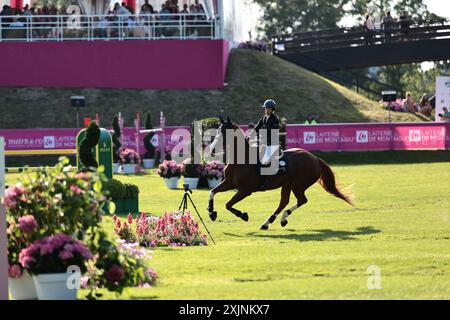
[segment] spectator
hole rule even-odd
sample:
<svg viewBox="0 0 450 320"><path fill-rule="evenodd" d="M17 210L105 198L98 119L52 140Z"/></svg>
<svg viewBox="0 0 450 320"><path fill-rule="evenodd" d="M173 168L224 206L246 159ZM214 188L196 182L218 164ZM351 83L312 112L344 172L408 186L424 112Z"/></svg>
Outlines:
<svg viewBox="0 0 450 320"><path fill-rule="evenodd" d="M424 93L419 104L419 112L425 115L426 116L431 116L432 106L430 105L428 97L426 93Z"/></svg>
<svg viewBox="0 0 450 320"><path fill-rule="evenodd" d="M408 35L409 27L410 22L406 11L403 11L402 14L399 19L400 20L399 23L400 25L401 39L405 41Z"/></svg>
<svg viewBox="0 0 450 320"><path fill-rule="evenodd" d="M152 5L150 4L149 4L148 0L145 0L145 2L141 7L141 12L143 13L145 12L147 14L154 14L154 9Z"/></svg>
<svg viewBox="0 0 450 320"><path fill-rule="evenodd" d="M186 3L183 5L183 10L179 13L185 14L189 14L188 6Z"/></svg>
<svg viewBox="0 0 450 320"><path fill-rule="evenodd" d="M195 19L198 20L206 20L206 17L205 10L202 4L199 3L199 0L195 0L195 11L200 15Z"/></svg>
<svg viewBox="0 0 450 320"><path fill-rule="evenodd" d="M305 120L304 124L310 125L314 125L318 123L317 122L313 115L311 113L307 115L307 119Z"/></svg>
<svg viewBox="0 0 450 320"><path fill-rule="evenodd" d="M366 42L366 44L371 44L372 42L373 35L375 31L375 26L372 18L369 13L367 16L366 14L366 18L364 22L364 28L366 32L366 38L365 36Z"/></svg>
<svg viewBox="0 0 450 320"><path fill-rule="evenodd" d="M26 4L23 9L23 15L25 16L29 16L33 15L32 11L30 9L28 4Z"/></svg>
<svg viewBox="0 0 450 320"><path fill-rule="evenodd" d="M110 25L109 16L104 16L102 20L99 21L100 38L109 38L110 36L110 30L109 23Z"/></svg>
<svg viewBox="0 0 450 320"><path fill-rule="evenodd" d="M414 101L410 92L406 92L406 97L403 101L402 108L404 112L416 113L416 106Z"/></svg>
<svg viewBox="0 0 450 320"><path fill-rule="evenodd" d="M14 17L13 21L14 22L10 24L11 29L12 28L22 28L24 27L24 23L20 20L19 16L16 17Z"/></svg>
<svg viewBox="0 0 450 320"><path fill-rule="evenodd" d="M392 29L394 25L395 21L391 16L391 15L390 11L387 11L385 17L383 17L382 26L383 24L384 35L385 39L385 43L390 43L391 33L392 35Z"/></svg>
<svg viewBox="0 0 450 320"><path fill-rule="evenodd" d="M114 5L113 10L114 14L117 15L120 8L120 5L117 1Z"/></svg>

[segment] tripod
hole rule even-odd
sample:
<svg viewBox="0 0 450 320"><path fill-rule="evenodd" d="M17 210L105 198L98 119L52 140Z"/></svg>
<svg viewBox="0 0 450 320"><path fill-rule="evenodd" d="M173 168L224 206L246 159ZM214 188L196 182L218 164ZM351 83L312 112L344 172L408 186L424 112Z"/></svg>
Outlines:
<svg viewBox="0 0 450 320"><path fill-rule="evenodd" d="M187 209L188 207L188 200L189 200L194 209L201 221L203 225L209 236L214 244L216 244L208 229L205 224L196 207L189 193L192 193L192 190L189 189L189 185L185 184L183 185L184 189L184 195L181 202L178 210L181 211L181 209L184 213Z"/></svg>

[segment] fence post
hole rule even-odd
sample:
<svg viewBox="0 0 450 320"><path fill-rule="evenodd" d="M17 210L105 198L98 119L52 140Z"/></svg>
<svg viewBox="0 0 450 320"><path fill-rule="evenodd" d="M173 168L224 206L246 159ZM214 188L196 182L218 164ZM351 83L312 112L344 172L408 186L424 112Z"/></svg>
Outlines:
<svg viewBox="0 0 450 320"><path fill-rule="evenodd" d="M7 246L6 223L6 209L3 200L5 185L5 170L4 147L4 138L0 136L0 300L8 300L8 265Z"/></svg>

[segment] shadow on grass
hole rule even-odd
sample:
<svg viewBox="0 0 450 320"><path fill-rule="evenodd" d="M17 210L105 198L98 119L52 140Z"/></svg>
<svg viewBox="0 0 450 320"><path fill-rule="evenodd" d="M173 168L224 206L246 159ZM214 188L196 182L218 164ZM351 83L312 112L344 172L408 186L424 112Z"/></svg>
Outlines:
<svg viewBox="0 0 450 320"><path fill-rule="evenodd" d="M353 231L344 231L327 229L311 230L307 230L310 232L315 232L306 234L292 233L297 231L295 230L289 229L289 234L284 233L282 234L270 234L270 231L265 231L265 233L257 232L252 232L247 234L247 236L255 237L260 238L266 238L290 240L294 240L302 242L313 241L325 241L334 239L343 240L355 240L358 236L365 235L376 234L382 231L374 228L370 226L360 227ZM237 236L232 234L227 234L225 235Z"/></svg>
<svg viewBox="0 0 450 320"><path fill-rule="evenodd" d="M450 162L450 150L440 150L426 151L420 150L408 151L386 151L344 152L312 152L317 156L321 158L331 165L342 165L387 164L403 164L422 163L445 162Z"/></svg>

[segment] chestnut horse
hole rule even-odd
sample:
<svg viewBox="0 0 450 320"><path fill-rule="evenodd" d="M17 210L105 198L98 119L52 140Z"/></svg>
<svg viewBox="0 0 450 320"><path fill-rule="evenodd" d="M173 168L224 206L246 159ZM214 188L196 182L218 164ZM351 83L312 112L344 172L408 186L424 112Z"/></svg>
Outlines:
<svg viewBox="0 0 450 320"><path fill-rule="evenodd" d="M342 193L336 186L334 173L324 160L317 157L305 150L298 148L294 148L284 151L284 159L287 164L286 173L275 175L270 177L268 188L263 190L260 189L262 178L259 165L255 164L247 164L250 145L242 130L228 118L227 121L220 119L220 124L213 145L223 136L224 150L228 150L232 145L230 141L226 141L226 130L232 129L235 135L245 141L246 161L244 164L227 164L224 171L224 180L216 187L210 191L208 209L211 220L215 221L217 217L217 213L214 209L214 195L220 192L237 189L237 193L226 203L226 209L244 221L248 221L248 214L233 207L236 203L251 195L254 192L281 188L281 199L278 207L268 219L261 226L261 230L267 230L270 224L274 222L278 214L288 205L291 192L293 193L297 201L295 205L284 211L281 220L281 227L288 225L287 217L295 210L307 202L305 192L308 188L319 180L320 183L326 191L352 205L350 197Z"/></svg>

